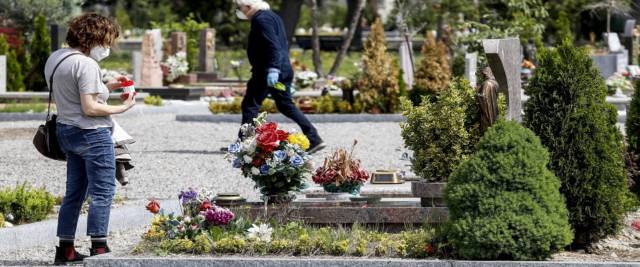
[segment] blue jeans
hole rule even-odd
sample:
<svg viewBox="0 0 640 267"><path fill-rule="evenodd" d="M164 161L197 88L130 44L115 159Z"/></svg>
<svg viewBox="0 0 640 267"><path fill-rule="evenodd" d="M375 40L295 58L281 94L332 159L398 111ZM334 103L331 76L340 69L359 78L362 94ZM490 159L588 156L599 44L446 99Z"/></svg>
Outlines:
<svg viewBox="0 0 640 267"><path fill-rule="evenodd" d="M74 239L76 231L78 218L85 198L89 195L91 199L88 213L87 236L106 236L108 232L108 226L110 214L110 210L116 187L115 180L115 158L114 145L112 141L110 128L84 129L64 124L58 123L56 131L60 145L67 157L67 171L66 192L59 212L57 234L59 238Z"/></svg>

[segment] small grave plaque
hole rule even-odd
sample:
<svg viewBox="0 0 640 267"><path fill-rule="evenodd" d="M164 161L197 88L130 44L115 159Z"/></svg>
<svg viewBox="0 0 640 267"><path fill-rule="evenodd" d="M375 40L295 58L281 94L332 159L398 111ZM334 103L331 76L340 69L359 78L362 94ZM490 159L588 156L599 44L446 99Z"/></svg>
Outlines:
<svg viewBox="0 0 640 267"><path fill-rule="evenodd" d="M373 184L400 184L404 182L400 179L400 178L397 171L395 170L376 170L376 171L372 173L371 182Z"/></svg>

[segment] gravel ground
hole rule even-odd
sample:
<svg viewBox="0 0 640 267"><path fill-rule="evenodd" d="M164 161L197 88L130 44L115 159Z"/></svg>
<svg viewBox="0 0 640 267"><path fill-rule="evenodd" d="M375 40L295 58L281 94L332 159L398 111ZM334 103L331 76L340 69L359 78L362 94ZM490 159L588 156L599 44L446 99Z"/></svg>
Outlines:
<svg viewBox="0 0 640 267"><path fill-rule="evenodd" d="M216 192L235 191L250 199L258 199L258 194L250 180L242 177L238 171L232 168L219 150L235 140L238 125L233 123L216 124L212 123L188 123L175 121L175 114L153 114L152 115L120 117L116 120L138 141L130 146L135 167L130 172L130 184L125 187L118 187L119 195L126 199L173 198L179 190L192 186L199 187L208 187ZM64 194L65 163L44 159L33 147L31 141L32 135L39 122L30 122L0 122L0 187L12 186L18 183L27 182L37 186L43 186L56 195ZM396 123L359 123L355 124L333 123L324 123L315 125L329 147L314 157L315 166L321 164L323 157L339 146L349 147L355 138L359 141L356 153L367 169L400 168L409 162L400 160L403 144L400 135L400 126ZM285 129L297 128L296 124L282 124Z"/></svg>

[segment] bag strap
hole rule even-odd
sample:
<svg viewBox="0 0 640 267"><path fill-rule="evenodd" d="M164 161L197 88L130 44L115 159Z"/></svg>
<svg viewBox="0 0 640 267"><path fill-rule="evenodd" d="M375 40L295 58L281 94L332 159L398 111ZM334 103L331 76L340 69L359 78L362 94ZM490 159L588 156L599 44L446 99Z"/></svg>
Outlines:
<svg viewBox="0 0 640 267"><path fill-rule="evenodd" d="M49 79L49 95L48 108L46 120L49 120L50 118L50 113L52 100L53 86L53 77L57 69L63 61L70 57L74 55L81 55L81 53L79 53L75 52L77 53L72 53L66 56L56 64L51 75Z"/></svg>

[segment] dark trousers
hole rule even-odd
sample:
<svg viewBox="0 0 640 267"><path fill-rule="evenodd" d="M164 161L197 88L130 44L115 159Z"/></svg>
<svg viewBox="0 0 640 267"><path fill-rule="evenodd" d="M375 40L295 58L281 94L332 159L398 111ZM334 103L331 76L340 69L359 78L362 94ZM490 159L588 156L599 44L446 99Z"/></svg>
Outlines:
<svg viewBox="0 0 640 267"><path fill-rule="evenodd" d="M266 77L262 78L258 78L252 77L247 84L247 89L241 105L242 109L242 124L249 123L253 123L253 119L257 117L262 103L269 93L274 100L277 108L283 114L298 124L303 132L309 139L312 147L323 141L319 136L316 129L301 111L296 107L288 90L282 91L267 86L266 81Z"/></svg>

